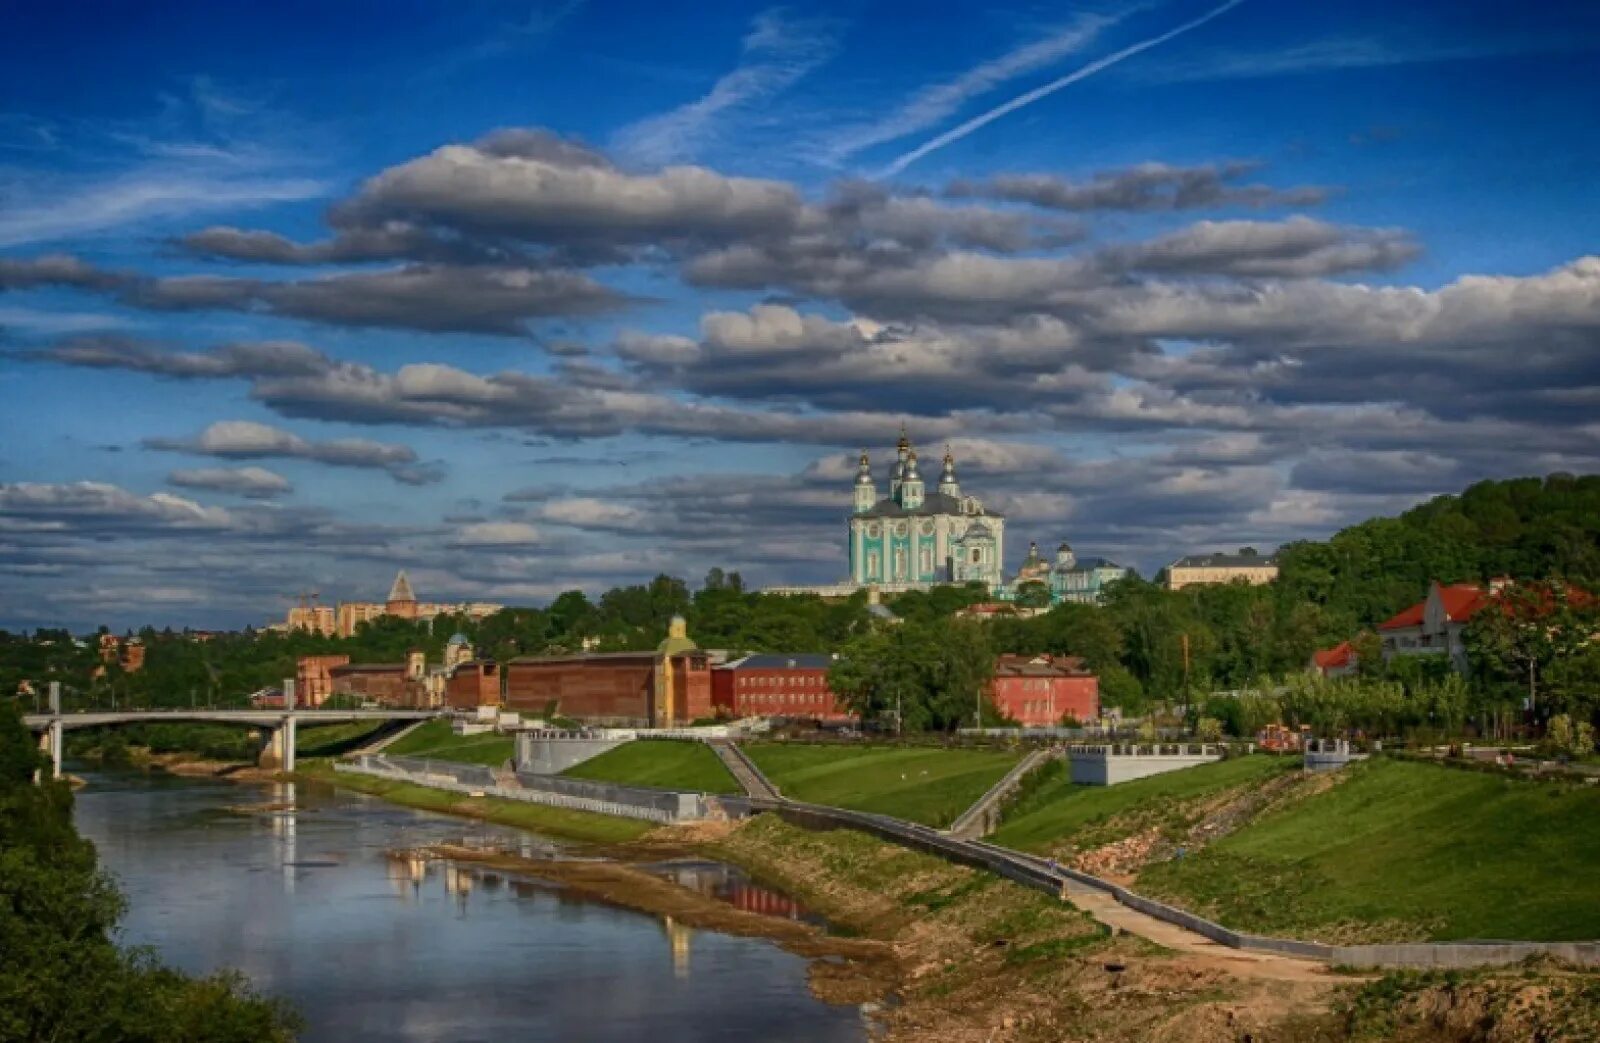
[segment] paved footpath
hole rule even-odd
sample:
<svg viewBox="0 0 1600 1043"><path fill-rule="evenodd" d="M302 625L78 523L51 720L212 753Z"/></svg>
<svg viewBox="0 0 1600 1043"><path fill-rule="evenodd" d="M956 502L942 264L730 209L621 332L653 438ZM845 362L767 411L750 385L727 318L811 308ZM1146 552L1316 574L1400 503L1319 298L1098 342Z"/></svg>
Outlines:
<svg viewBox="0 0 1600 1043"><path fill-rule="evenodd" d="M1200 934L1123 905L1112 894L1060 873L1054 864L1045 859L984 842L946 834L938 837L948 844L986 850L1015 863L1024 863L1059 880L1062 897L1107 927L1143 938L1200 963L1244 977L1285 981L1327 981L1347 977L1334 974L1324 962L1273 953L1235 949L1213 941ZM734 742L714 741L709 743L750 797L796 807L795 802L786 799ZM917 824L878 815L868 816L896 831L932 840L939 832ZM854 817L849 811L812 806L814 811Z"/></svg>
<svg viewBox="0 0 1600 1043"><path fill-rule="evenodd" d="M1240 976L1288 981L1366 980L1362 977L1335 973L1323 962L1278 954L1236 949L1216 943L1196 933L1122 905L1112 895L1069 879L1064 892L1066 900L1104 925L1145 939L1177 953L1200 958L1206 963Z"/></svg>

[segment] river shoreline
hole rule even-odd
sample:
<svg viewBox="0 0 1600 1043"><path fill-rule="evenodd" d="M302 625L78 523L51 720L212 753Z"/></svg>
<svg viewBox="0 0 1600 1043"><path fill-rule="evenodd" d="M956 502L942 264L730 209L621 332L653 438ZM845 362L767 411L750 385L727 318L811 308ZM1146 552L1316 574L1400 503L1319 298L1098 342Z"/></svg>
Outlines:
<svg viewBox="0 0 1600 1043"><path fill-rule="evenodd" d="M564 833L611 862L524 857L469 849L437 848L437 857L496 866L580 890L589 898L676 918L710 930L762 938L810 960L808 982L814 996L830 1003L877 1003L875 1039L964 1043L1066 1039L1287 1040L1330 1038L1311 1034L1263 1034L1286 1018L1322 1020L1344 983L1336 980L1274 981L1244 978L1224 959L1172 954L1130 935L1115 936L1071 905L987 873L905 850L847 830L811 833L770 815L735 823L702 823L655 827L627 820L636 835L624 839L587 837L592 821ZM678 856L707 857L737 866L754 881L797 898L807 907L857 937L846 939L796 922L744 913L651 875L639 866ZM545 814L559 809L481 798L409 786L397 793L405 805L543 831L541 824L518 821L529 807ZM391 799L382 781L312 768L302 777ZM1083 1009L1098 1001L1103 1008L1082 1035L1075 1031Z"/></svg>
<svg viewBox="0 0 1600 1043"><path fill-rule="evenodd" d="M1338 982L1266 982L1241 979L1222 961L1176 956L1132 936L1114 936L1070 905L988 874L895 847L847 830L812 833L764 815L742 823L668 826L337 773L328 762L311 761L291 775L164 755L151 761L162 770L247 782L300 782L352 790L407 807L503 825L578 842L585 851L611 860L527 858L513 854L436 844L432 857L485 865L573 889L594 900L672 918L712 931L761 938L809 960L808 983L813 996L830 1003L884 1002L876 1013L877 1037L885 1040L1020 1041L1055 1039L1166 1039L1177 1043L1248 1038L1294 1040L1330 1037L1272 1032L1287 1016L1321 1022L1339 991ZM788 894L857 938L829 935L812 926L738 910L652 875L639 866L682 855L704 857L735 865L757 882ZM1095 1003L1101 1006L1087 1031L1077 1023Z"/></svg>
<svg viewBox="0 0 1600 1043"><path fill-rule="evenodd" d="M812 994L827 1003L855 1005L881 1000L899 979L894 947L883 940L838 936L815 924L741 910L721 900L692 891L633 864L609 860L538 858L449 844L438 844L406 854L477 865L523 875L576 892L590 900L670 918L688 926L730 935L762 939L811 961L809 982ZM685 849L674 840L665 844L639 844L632 851L636 857L680 853ZM708 855L710 850L698 849L694 853Z"/></svg>

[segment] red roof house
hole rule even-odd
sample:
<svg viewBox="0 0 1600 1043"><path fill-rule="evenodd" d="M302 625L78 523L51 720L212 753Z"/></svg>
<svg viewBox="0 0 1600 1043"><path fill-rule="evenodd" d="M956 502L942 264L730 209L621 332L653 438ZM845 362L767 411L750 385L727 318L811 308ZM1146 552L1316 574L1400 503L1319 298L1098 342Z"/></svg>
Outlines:
<svg viewBox="0 0 1600 1043"><path fill-rule="evenodd" d="M1312 670L1324 677L1335 677L1353 674L1357 668L1359 657L1349 640L1332 648L1314 652L1312 659Z"/></svg>

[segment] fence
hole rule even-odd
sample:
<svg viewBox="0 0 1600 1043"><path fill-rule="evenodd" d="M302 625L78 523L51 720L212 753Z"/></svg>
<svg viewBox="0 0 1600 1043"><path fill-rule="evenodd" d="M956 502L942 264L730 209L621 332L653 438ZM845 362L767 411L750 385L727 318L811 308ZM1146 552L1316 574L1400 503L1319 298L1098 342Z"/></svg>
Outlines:
<svg viewBox="0 0 1600 1043"><path fill-rule="evenodd" d="M1113 897L1119 904L1231 948L1320 961L1339 966L1382 968L1460 968L1512 963L1535 955L1551 956L1578 964L1600 967L1600 942L1459 941L1336 946L1315 942L1258 935L1229 929L1197 915L1141 895L1103 879L983 841L962 839L925 826L880 815L778 799L722 797L543 776L511 776L517 787L500 784L505 776L486 767L414 758L362 756L356 764L336 763L336 770L399 780L464 793L479 794L665 823L696 817L742 817L762 810L808 829L852 828L919 851L990 872L1039 891L1059 895L1069 880Z"/></svg>
<svg viewBox="0 0 1600 1043"><path fill-rule="evenodd" d="M1368 968L1461 968L1512 963L1539 954L1591 966L1600 965L1600 942L1539 942L1493 941L1429 942L1340 946L1239 932L1085 873L978 840L966 840L889 817L822 806L753 800L756 810L770 810L799 826L812 829L853 828L925 853L989 871L1027 887L1059 895L1068 880L1111 896L1120 904L1230 948L1319 961L1333 965Z"/></svg>
<svg viewBox="0 0 1600 1043"><path fill-rule="evenodd" d="M566 778L498 772L487 767L419 758L364 756L352 764L335 763L336 770L396 780L471 795L480 795L663 823L713 818L742 817L750 813L749 803L743 799L628 786Z"/></svg>

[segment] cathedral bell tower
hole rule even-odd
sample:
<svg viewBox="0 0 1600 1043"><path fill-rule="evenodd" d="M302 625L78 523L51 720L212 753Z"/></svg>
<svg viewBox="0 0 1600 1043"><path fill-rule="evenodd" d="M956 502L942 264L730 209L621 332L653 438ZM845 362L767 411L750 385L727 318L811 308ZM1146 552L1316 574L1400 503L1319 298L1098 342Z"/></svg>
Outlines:
<svg viewBox="0 0 1600 1043"><path fill-rule="evenodd" d="M869 458L867 450L863 449L860 455L854 489L854 512L860 514L869 511L875 504L877 500L875 486L872 476Z"/></svg>

